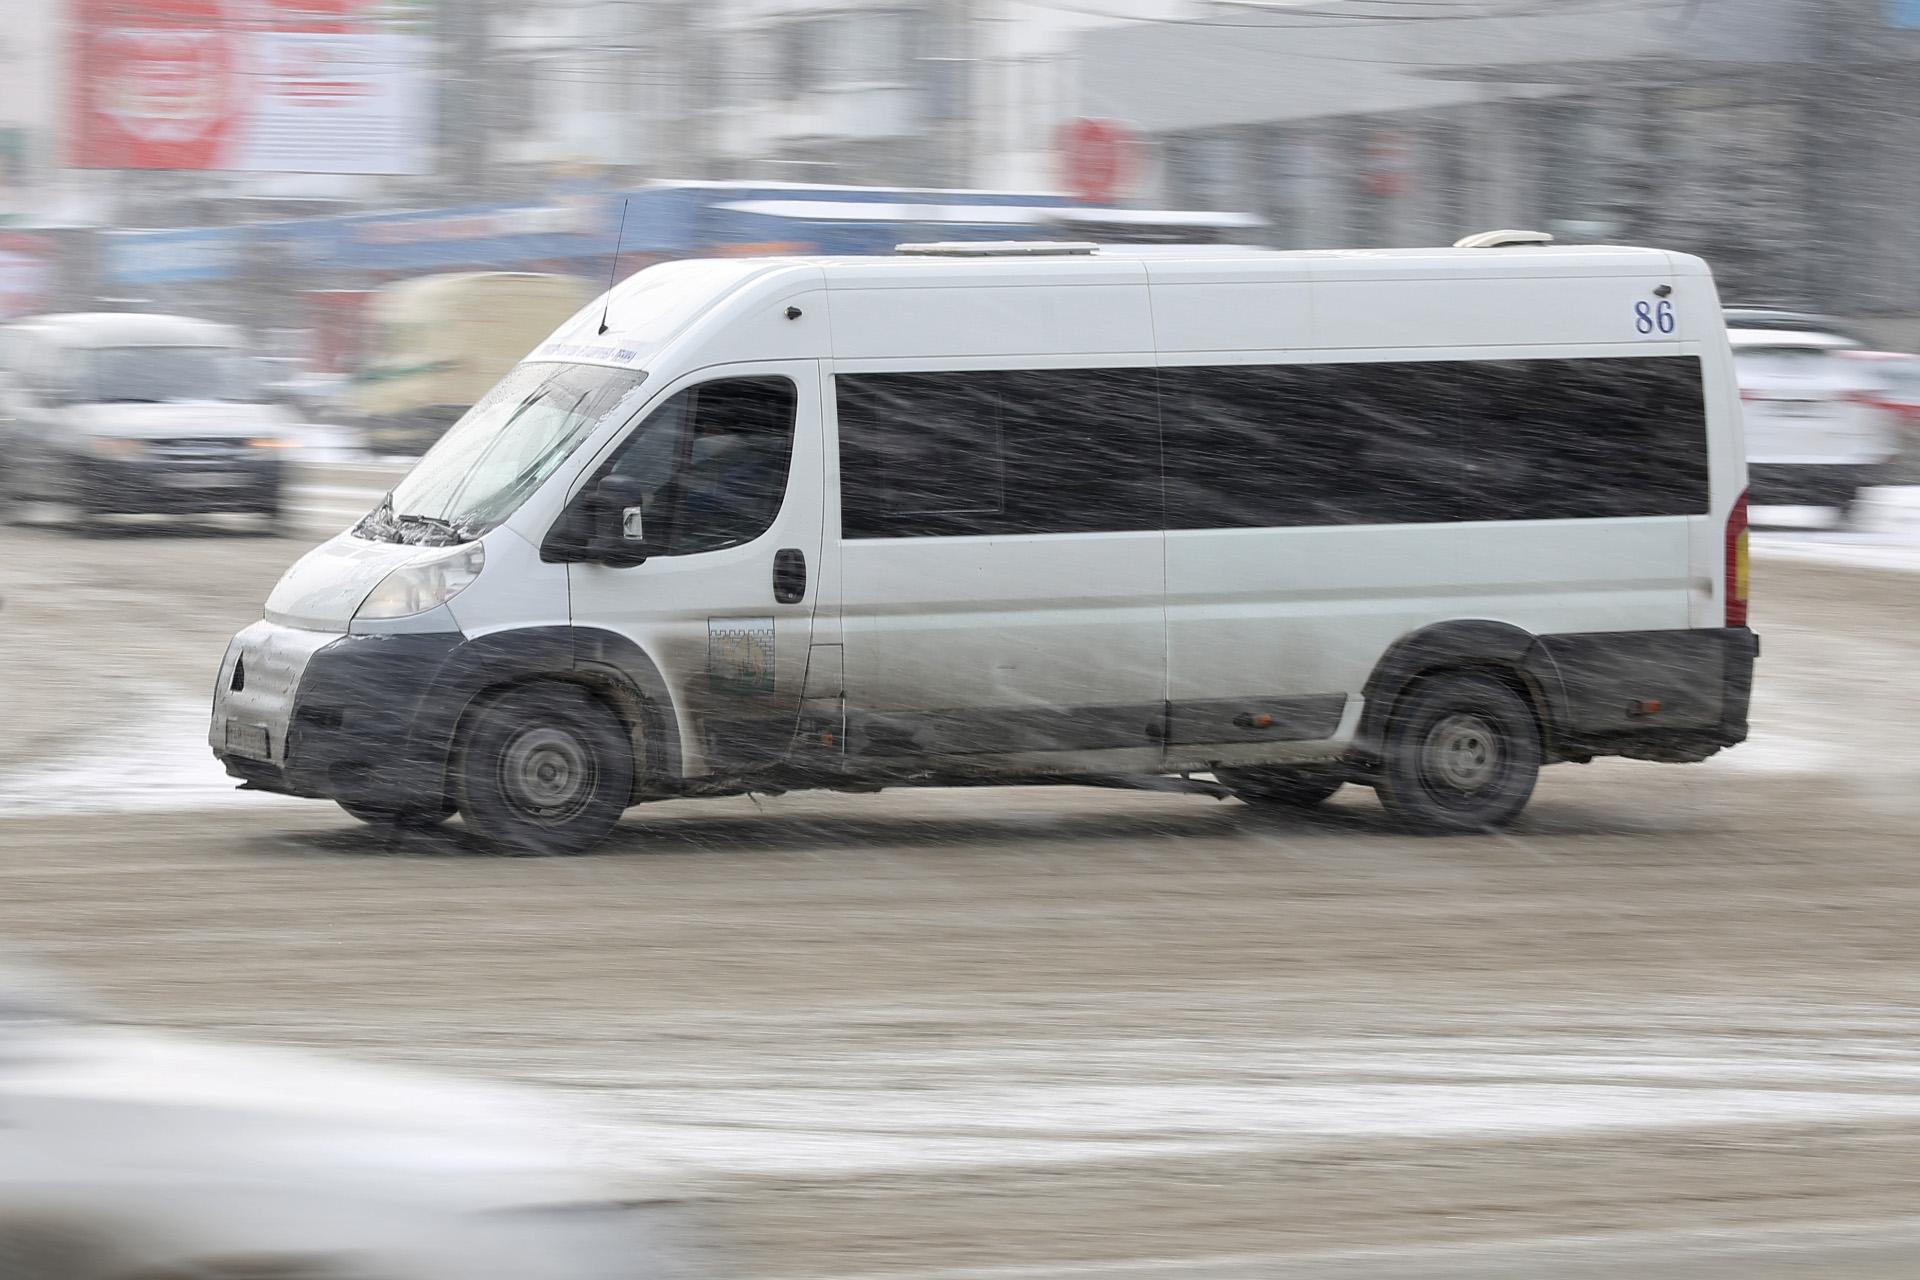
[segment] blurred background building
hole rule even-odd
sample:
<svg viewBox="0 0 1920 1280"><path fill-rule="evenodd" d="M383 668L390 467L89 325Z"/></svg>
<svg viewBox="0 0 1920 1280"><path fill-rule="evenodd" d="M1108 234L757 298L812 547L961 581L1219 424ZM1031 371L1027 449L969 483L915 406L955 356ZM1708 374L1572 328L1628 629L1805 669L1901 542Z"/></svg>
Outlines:
<svg viewBox="0 0 1920 1280"><path fill-rule="evenodd" d="M620 234L623 272L662 257L783 247L863 251L927 233L1031 237L1039 230L1245 238L1290 248L1443 243L1486 226L1540 226L1567 240L1645 240L1705 254L1731 297L1819 307L1862 323L1886 345L1920 345L1920 138L1911 88L1920 65L1919 0L631 0L13 0L0 41L0 312L154 300L268 329L315 332L323 363L348 359L355 316L372 290L419 273L476 269L558 272L603 279Z"/></svg>
<svg viewBox="0 0 1920 1280"><path fill-rule="evenodd" d="M1250 209L1267 217L1275 241L1301 247L1443 243L1471 227L1538 226L1564 239L1648 242L1703 254L1713 263L1725 296L1813 306L1898 329L1911 347L1920 288L1920 140L1913 89L1920 66L1920 5L1906 0L1515 0L1511 3L1413 6L1384 1L1341 5L1215 4L1202 19L1099 30L1084 37L1079 112L1122 115L1148 138L1159 163L1141 195L1202 208Z"/></svg>

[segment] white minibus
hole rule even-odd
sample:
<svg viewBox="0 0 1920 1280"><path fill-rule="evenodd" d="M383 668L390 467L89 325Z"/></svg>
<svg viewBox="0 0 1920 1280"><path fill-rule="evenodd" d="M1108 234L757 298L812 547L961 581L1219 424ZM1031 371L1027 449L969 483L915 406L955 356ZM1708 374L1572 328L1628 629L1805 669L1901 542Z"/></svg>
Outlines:
<svg viewBox="0 0 1920 1280"><path fill-rule="evenodd" d="M473 407L365 519L300 559L229 648L218 676L210 745L243 786L334 801L371 822L434 823L458 810L477 840L506 851L573 852L602 839L627 807L651 799L822 788L1080 783L1198 789L1270 806L1311 806L1348 783L1373 787L1393 815L1422 831L1486 831L1522 810L1543 764L1607 756L1694 762L1743 739L1757 640L1747 626L1745 471L1737 390L1712 275L1698 258L1642 247L1548 247L1536 233L1490 233L1445 249L1281 253L1222 247L1141 254L1086 245L908 246L892 257L693 260L644 269L577 314Z"/></svg>

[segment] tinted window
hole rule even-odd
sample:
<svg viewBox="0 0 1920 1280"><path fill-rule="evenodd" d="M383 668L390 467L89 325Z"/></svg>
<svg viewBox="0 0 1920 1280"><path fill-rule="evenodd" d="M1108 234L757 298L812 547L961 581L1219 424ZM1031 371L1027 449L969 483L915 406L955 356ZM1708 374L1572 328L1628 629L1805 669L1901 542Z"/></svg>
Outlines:
<svg viewBox="0 0 1920 1280"><path fill-rule="evenodd" d="M150 403L203 400L257 401L261 398L258 367L250 357L235 349L207 346L146 346L96 347L80 357L82 373L77 390L82 400L101 403Z"/></svg>
<svg viewBox="0 0 1920 1280"><path fill-rule="evenodd" d="M843 537L967 536L1148 530L1160 528L1158 423L1153 370L1109 369L840 375L836 378L840 442Z"/></svg>
<svg viewBox="0 0 1920 1280"><path fill-rule="evenodd" d="M599 474L617 473L639 481L646 540L667 555L693 554L746 543L766 532L779 512L787 486L793 441L796 394L793 382L783 378L744 378L713 381L683 390L648 414Z"/></svg>
<svg viewBox="0 0 1920 1280"><path fill-rule="evenodd" d="M1569 519L1706 513L1709 501L1704 399L1700 362L1695 358L1652 358L1478 362L1457 366L1463 380L1460 444L1463 479L1455 520Z"/></svg>
<svg viewBox="0 0 1920 1280"><path fill-rule="evenodd" d="M1164 368L1161 382L1170 528L1198 528L1582 518L1698 513L1708 510L1707 460L1700 362L1693 357Z"/></svg>

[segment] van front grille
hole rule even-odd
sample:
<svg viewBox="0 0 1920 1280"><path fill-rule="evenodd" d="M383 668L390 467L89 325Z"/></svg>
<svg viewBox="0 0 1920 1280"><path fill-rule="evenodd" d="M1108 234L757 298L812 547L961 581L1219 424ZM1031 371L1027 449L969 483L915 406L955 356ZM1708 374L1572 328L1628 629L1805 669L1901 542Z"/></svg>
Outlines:
<svg viewBox="0 0 1920 1280"><path fill-rule="evenodd" d="M225 438L179 438L149 441L147 447L150 455L159 458L176 460L229 459L249 448L245 439Z"/></svg>

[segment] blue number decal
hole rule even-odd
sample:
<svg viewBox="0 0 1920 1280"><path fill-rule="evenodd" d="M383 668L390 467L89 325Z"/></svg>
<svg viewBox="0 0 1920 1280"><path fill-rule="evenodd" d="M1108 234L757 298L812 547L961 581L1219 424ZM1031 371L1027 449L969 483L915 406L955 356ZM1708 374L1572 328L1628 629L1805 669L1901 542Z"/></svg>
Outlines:
<svg viewBox="0 0 1920 1280"><path fill-rule="evenodd" d="M1677 329L1677 319L1672 303L1666 300L1660 301L1656 306L1643 300L1636 303L1634 309L1636 331L1643 335L1650 335L1657 331L1662 334L1672 335Z"/></svg>

